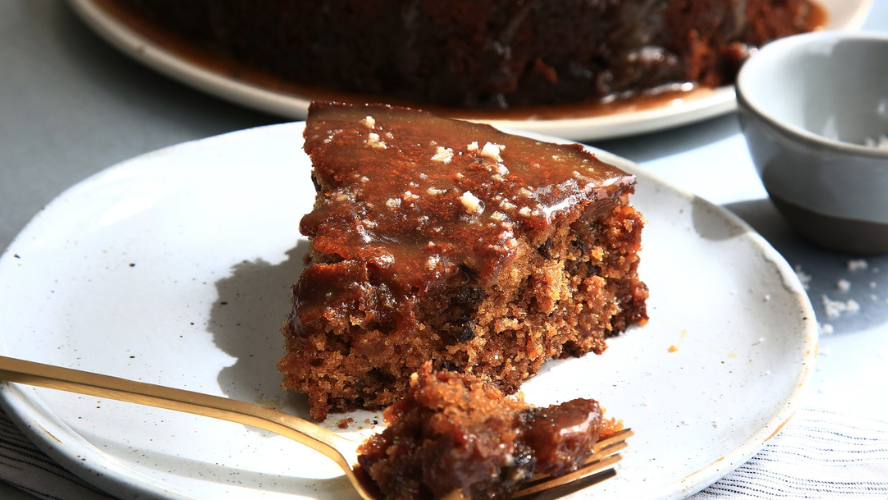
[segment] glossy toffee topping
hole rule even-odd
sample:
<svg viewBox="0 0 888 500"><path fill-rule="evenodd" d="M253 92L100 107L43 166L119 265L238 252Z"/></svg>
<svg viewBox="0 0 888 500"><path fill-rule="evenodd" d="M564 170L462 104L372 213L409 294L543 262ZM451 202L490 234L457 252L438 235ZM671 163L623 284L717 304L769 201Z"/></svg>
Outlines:
<svg viewBox="0 0 888 500"><path fill-rule="evenodd" d="M312 159L314 181L322 188L313 212L302 218L300 232L312 238L315 251L342 262L337 271L308 268L300 283L300 314L325 314L322 309L343 304L338 294L361 295L354 283L371 283L391 293L376 301L389 302L387 310L412 303L437 284L474 280L487 284L521 252L521 238L529 232L544 232L562 219L583 213L608 211L620 195L632 189L635 177L599 160L577 145L557 145L505 134L489 126L438 118L433 115L394 107L314 103L305 133L305 149Z"/></svg>

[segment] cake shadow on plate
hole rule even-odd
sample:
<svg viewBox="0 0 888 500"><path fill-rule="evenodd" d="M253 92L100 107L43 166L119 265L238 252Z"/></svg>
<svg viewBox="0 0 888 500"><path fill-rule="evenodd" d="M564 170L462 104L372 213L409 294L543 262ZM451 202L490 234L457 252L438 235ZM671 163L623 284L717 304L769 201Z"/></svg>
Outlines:
<svg viewBox="0 0 888 500"><path fill-rule="evenodd" d="M274 265L263 259L245 260L232 266L231 274L215 282L218 297L212 306L207 327L217 347L237 360L231 366L221 367L217 380L224 394L233 399L258 404L283 411L304 418L309 418L306 395L281 390L281 374L275 368L284 351L284 341L279 329L292 308L289 301L290 287L298 279L304 266L304 257L310 248L307 240L299 240L296 246L286 252L288 259ZM264 435L272 434L256 430Z"/></svg>

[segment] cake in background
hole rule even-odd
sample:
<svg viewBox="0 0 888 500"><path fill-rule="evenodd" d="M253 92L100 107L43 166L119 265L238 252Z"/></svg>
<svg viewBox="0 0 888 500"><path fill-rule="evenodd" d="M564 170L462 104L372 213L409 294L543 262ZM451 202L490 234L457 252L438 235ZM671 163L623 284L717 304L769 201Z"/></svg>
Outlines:
<svg viewBox="0 0 888 500"><path fill-rule="evenodd" d="M812 30L824 19L809 0L264 0L106 0L131 7L160 26L211 51L298 84L366 95L366 102L412 103L450 107L501 108L557 104L624 97L688 81L708 88L731 83L750 50L774 39Z"/></svg>

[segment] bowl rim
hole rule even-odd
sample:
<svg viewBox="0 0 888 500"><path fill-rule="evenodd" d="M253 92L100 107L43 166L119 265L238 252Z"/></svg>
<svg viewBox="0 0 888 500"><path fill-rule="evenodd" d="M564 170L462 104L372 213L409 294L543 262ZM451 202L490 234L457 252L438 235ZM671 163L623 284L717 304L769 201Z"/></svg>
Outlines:
<svg viewBox="0 0 888 500"><path fill-rule="evenodd" d="M861 155L881 159L888 159L888 149L880 149L838 140L830 139L805 129L775 116L758 103L754 95L746 87L752 79L761 78L762 71L761 67L772 58L785 58L792 51L804 46L828 41L843 40L867 41L888 44L888 34L868 32L858 33L843 33L831 31L823 31L797 35L777 40L766 45L750 57L740 70L736 82L737 101L741 108L749 111L785 134L792 136L811 146L836 150L849 154Z"/></svg>

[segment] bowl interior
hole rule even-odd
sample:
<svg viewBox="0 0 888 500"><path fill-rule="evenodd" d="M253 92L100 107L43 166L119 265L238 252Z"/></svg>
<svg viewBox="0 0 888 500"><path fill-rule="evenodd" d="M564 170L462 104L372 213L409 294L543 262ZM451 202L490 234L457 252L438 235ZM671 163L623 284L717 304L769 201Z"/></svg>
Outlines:
<svg viewBox="0 0 888 500"><path fill-rule="evenodd" d="M868 138L877 141L882 136L888 135L888 37L876 35L844 35L832 33L815 33L782 40L767 46L744 66L738 84L745 99L760 112L773 119L802 129L825 138L863 146Z"/></svg>

